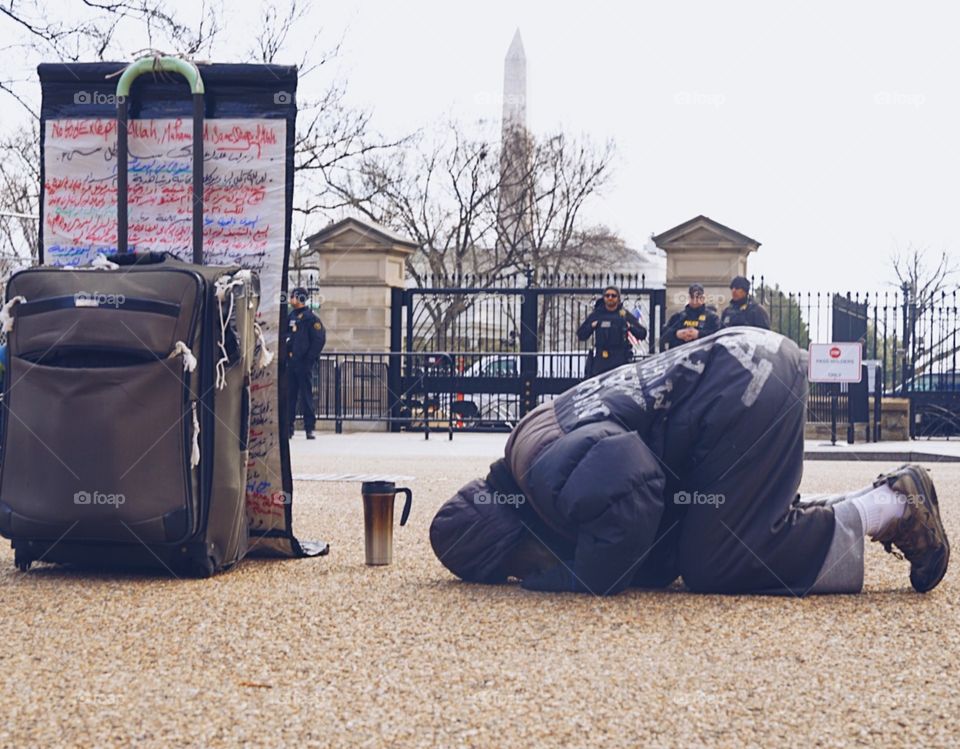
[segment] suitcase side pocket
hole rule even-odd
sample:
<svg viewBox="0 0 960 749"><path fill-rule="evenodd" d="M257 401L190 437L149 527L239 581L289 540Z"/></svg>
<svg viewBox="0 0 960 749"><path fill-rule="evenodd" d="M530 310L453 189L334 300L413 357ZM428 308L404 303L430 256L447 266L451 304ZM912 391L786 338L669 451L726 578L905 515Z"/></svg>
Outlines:
<svg viewBox="0 0 960 749"><path fill-rule="evenodd" d="M3 463L0 472L0 533L7 537L52 540L98 541L151 544L180 542L191 534L197 513L193 502L189 464L193 430L187 387L180 358L162 359L122 366L48 366L12 356L5 394L5 422Z"/></svg>

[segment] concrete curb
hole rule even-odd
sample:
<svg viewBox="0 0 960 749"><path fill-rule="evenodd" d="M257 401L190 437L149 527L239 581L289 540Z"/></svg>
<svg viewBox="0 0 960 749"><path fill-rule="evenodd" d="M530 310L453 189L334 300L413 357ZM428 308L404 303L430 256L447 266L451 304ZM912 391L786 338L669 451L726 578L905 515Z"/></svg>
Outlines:
<svg viewBox="0 0 960 749"><path fill-rule="evenodd" d="M853 460L871 462L929 463L934 462L960 462L960 456L911 451L907 452L901 451L882 452L878 451L859 451L840 448L835 450L809 451L804 452L804 461L849 461Z"/></svg>

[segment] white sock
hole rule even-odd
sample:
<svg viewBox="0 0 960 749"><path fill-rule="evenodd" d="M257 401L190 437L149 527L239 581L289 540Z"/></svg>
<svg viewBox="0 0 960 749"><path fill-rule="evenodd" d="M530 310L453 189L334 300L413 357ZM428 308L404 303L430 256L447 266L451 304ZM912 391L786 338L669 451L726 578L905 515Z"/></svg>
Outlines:
<svg viewBox="0 0 960 749"><path fill-rule="evenodd" d="M858 509L866 536L875 536L889 523L903 516L906 506L906 498L898 494L886 483L879 487L851 496L850 500Z"/></svg>

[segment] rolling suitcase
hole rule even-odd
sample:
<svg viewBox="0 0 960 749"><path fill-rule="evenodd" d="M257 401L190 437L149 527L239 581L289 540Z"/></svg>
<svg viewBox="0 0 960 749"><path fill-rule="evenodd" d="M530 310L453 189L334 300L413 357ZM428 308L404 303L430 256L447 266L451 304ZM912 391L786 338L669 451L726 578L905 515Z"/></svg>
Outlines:
<svg viewBox="0 0 960 749"><path fill-rule="evenodd" d="M202 266L202 148L193 148L193 264L163 253L127 253L127 96L118 97L118 253L83 268L37 267L15 274L8 283L5 305L0 316L7 331L10 365L5 379L0 472L0 534L12 540L17 567L25 571L33 561L165 568L175 574L206 576L239 562L247 550L246 477L251 368L257 332L258 280L255 273L236 267ZM194 65L164 58L165 69L185 75L194 95L194 143L201 142L203 129L202 81ZM127 85L147 68L133 65L120 80Z"/></svg>

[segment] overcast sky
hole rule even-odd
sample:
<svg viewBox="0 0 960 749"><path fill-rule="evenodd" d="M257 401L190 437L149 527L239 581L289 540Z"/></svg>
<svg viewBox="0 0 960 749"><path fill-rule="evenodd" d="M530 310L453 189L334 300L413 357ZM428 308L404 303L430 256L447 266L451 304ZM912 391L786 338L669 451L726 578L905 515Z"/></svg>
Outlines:
<svg viewBox="0 0 960 749"><path fill-rule="evenodd" d="M376 128L391 135L412 131L451 115L468 120L499 117L504 55L516 28L521 29L528 62L528 124L535 133L561 128L597 139L614 138L618 149L615 171L606 195L589 207L590 219L615 227L632 246L701 212L762 242L749 268L790 289L881 289L892 277L890 254L911 245L960 254L960 227L957 223L960 125L960 12L953 3L703 2L645 3L498 2L466 3L406 1L320 3L289 45L291 50L345 40L335 71L347 79L351 103L372 109ZM217 60L236 61L248 46L260 3L238 0L226 16L226 37ZM320 90L332 68L325 68L304 82L305 92ZM188 16L196 3L172 2ZM297 53L277 61L297 62Z"/></svg>

